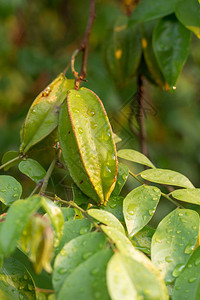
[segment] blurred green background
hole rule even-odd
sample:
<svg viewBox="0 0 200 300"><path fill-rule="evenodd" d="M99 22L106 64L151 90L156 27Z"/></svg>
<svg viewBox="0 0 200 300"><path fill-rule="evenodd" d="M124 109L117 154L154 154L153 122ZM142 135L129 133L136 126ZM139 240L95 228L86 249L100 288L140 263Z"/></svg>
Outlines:
<svg viewBox="0 0 200 300"><path fill-rule="evenodd" d="M89 1L57 0L0 0L0 159L7 150L18 150L20 142L19 132L27 112L32 102L39 92L61 72L65 69L70 60L71 53L80 45L83 38L88 19ZM173 94L162 90L145 81L145 104L146 126L150 158L157 167L170 169L184 173L198 188L200 184L200 84L200 42L193 35L189 57L179 78L176 90ZM140 150L137 138L133 136L129 129L128 122L128 116L130 112L130 103L136 91L136 77L132 80L128 87L120 90L116 87L112 79L107 72L104 64L102 52L106 30L113 22L117 16L124 13L122 3L118 1L104 0L96 0L96 18L90 38L90 49L88 61L88 73L86 86L96 92L102 100L106 108L115 132L123 139L118 145L118 148L132 148L136 150ZM16 168L14 172L20 181L28 182L32 188L32 183L20 173ZM137 173L142 169L131 163L132 170ZM76 66L79 70L81 61L79 57L76 61ZM61 175L59 179L55 178L53 184L60 182ZM72 78L70 69L66 76ZM127 190L134 182L130 180ZM13 174L12 168L7 174ZM46 167L45 160L42 166Z"/></svg>

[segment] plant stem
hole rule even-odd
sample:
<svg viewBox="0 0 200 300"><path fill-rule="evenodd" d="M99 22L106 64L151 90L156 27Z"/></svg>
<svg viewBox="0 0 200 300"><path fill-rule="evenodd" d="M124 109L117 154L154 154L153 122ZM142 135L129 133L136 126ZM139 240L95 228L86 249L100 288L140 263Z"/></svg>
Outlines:
<svg viewBox="0 0 200 300"><path fill-rule="evenodd" d="M161 191L161 195L171 202L178 207L184 208L184 206L183 206L175 200L170 197L166 194L162 192ZM138 176L134 174L134 173L129 170L129 174L133 177L139 182L142 184L145 184L145 182L144 182L139 178L138 177Z"/></svg>
<svg viewBox="0 0 200 300"><path fill-rule="evenodd" d="M34 195L38 189L42 186L43 180L39 181L29 196L30 197Z"/></svg>
<svg viewBox="0 0 200 300"><path fill-rule="evenodd" d="M16 157L11 160L0 166L0 170L3 169L12 163L23 158L25 156L22 155L20 155Z"/></svg>
<svg viewBox="0 0 200 300"><path fill-rule="evenodd" d="M60 149L58 149L54 158L49 167L45 176L43 180L42 186L40 192L40 194L44 194L46 190L49 180L50 177L55 167L56 163L58 159L58 157L60 154Z"/></svg>

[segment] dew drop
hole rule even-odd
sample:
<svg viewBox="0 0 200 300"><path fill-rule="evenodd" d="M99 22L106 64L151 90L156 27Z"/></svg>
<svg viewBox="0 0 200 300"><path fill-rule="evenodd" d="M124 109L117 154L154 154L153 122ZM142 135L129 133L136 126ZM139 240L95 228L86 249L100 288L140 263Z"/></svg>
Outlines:
<svg viewBox="0 0 200 300"><path fill-rule="evenodd" d="M178 235L179 234L181 233L181 230L178 230L176 231Z"/></svg>
<svg viewBox="0 0 200 300"><path fill-rule="evenodd" d="M175 288L176 290L180 290L180 286L176 286Z"/></svg>
<svg viewBox="0 0 200 300"><path fill-rule="evenodd" d="M0 191L4 193L5 192L7 191L4 189L0 190Z"/></svg>
<svg viewBox="0 0 200 300"><path fill-rule="evenodd" d="M198 266L200 263L200 257L198 257L195 261L194 265L195 263L195 266Z"/></svg>
<svg viewBox="0 0 200 300"><path fill-rule="evenodd" d="M59 275L60 274L63 274L67 272L67 269L66 268L62 268L58 270Z"/></svg>
<svg viewBox="0 0 200 300"><path fill-rule="evenodd" d="M195 277L193 277L189 279L188 282L191 283L192 283L198 279Z"/></svg>
<svg viewBox="0 0 200 300"><path fill-rule="evenodd" d="M192 266L192 264L188 264L188 266L186 267L191 268Z"/></svg>
<svg viewBox="0 0 200 300"><path fill-rule="evenodd" d="M110 208L114 208L118 205L116 203L112 203L108 206L110 206Z"/></svg>
<svg viewBox="0 0 200 300"><path fill-rule="evenodd" d="M13 190L16 191L17 191L17 187L14 187Z"/></svg>
<svg viewBox="0 0 200 300"><path fill-rule="evenodd" d="M13 197L18 197L18 194L14 194Z"/></svg>
<svg viewBox="0 0 200 300"><path fill-rule="evenodd" d="M7 187L9 190L11 187L10 183Z"/></svg>
<svg viewBox="0 0 200 300"><path fill-rule="evenodd" d="M151 216L155 213L155 209L150 209L149 212L150 217Z"/></svg>
<svg viewBox="0 0 200 300"><path fill-rule="evenodd" d="M88 227L82 227L80 230L80 234L82 235L88 232Z"/></svg>
<svg viewBox="0 0 200 300"><path fill-rule="evenodd" d="M182 271L184 267L184 265L182 264L178 264L174 269L172 274L174 277L178 277Z"/></svg>
<svg viewBox="0 0 200 300"><path fill-rule="evenodd" d="M185 254L191 254L194 248L194 245L187 245L185 249Z"/></svg>
<svg viewBox="0 0 200 300"><path fill-rule="evenodd" d="M78 130L79 133L83 133L83 129L79 127Z"/></svg>
<svg viewBox="0 0 200 300"><path fill-rule="evenodd" d="M183 213L180 213L177 215L182 216L183 216Z"/></svg>
<svg viewBox="0 0 200 300"><path fill-rule="evenodd" d="M67 252L65 248L63 248L60 252L61 255L63 256L67 255Z"/></svg>
<svg viewBox="0 0 200 300"><path fill-rule="evenodd" d="M87 112L89 116L93 117L95 114L96 113L92 110L88 110L88 112Z"/></svg>
<svg viewBox="0 0 200 300"><path fill-rule="evenodd" d="M85 259L89 258L92 254L92 252L86 252L84 253L83 254L83 259Z"/></svg>
<svg viewBox="0 0 200 300"><path fill-rule="evenodd" d="M92 270L91 273L93 275L97 275L99 272L99 268L96 268Z"/></svg>
<svg viewBox="0 0 200 300"><path fill-rule="evenodd" d="M166 256L165 259L165 261L169 263L173 261L174 260L170 257L172 256Z"/></svg>

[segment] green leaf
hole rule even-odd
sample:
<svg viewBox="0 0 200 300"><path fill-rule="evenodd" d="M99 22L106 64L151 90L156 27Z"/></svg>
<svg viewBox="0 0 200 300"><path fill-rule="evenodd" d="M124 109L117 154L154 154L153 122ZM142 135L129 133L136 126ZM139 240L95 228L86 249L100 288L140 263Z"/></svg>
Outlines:
<svg viewBox="0 0 200 300"><path fill-rule="evenodd" d="M22 191L22 187L20 183L13 177L8 175L0 175L0 201L4 203L6 206L10 206L10 205L21 197Z"/></svg>
<svg viewBox="0 0 200 300"><path fill-rule="evenodd" d="M115 253L112 257L108 264L107 271L107 281L109 293L112 300L120 300L133 299L131 300L144 299L161 300L168 299L168 297L160 285L155 275L151 272L142 264L138 262L131 257L128 257L119 253Z"/></svg>
<svg viewBox="0 0 200 300"><path fill-rule="evenodd" d="M142 229L134 236L133 237L131 241L135 248L149 255L151 254L151 245L152 237L156 230L148 226L146 226Z"/></svg>
<svg viewBox="0 0 200 300"><path fill-rule="evenodd" d="M84 193L98 203L105 204L114 188L117 174L117 156L111 128L109 121L102 103L98 96L90 90L85 88L82 88L78 90L70 90L68 93L67 102L65 101L61 108L59 116L59 140L64 160L74 181L81 190Z"/></svg>
<svg viewBox="0 0 200 300"><path fill-rule="evenodd" d="M141 229L149 222L153 215L155 211L161 196L161 192L157 187L144 185L139 187L138 187L131 191L125 198L123 204L123 211L128 233L131 237Z"/></svg>
<svg viewBox="0 0 200 300"><path fill-rule="evenodd" d="M98 299L109 300L110 298L108 294L106 283L106 267L108 262L113 254L113 251L110 249L105 249L100 251L99 251L84 262L79 265L66 279L58 295L58 300L68 299L91 300Z"/></svg>
<svg viewBox="0 0 200 300"><path fill-rule="evenodd" d="M151 3L149 3L149 0L142 0L136 7L133 12L130 18L131 23L132 22L144 22L160 18L167 15L171 14L175 9L175 5L181 0L155 0L151 0Z"/></svg>
<svg viewBox="0 0 200 300"><path fill-rule="evenodd" d="M155 167L147 157L143 154L137 151L130 149L122 149L117 152L118 157L134 162L151 167L151 168L155 168Z"/></svg>
<svg viewBox="0 0 200 300"><path fill-rule="evenodd" d="M124 227L122 225L116 217L111 213L104 210L94 209L89 209L87 212L88 214L97 220L104 224L117 229L119 231L123 233L125 233Z"/></svg>
<svg viewBox="0 0 200 300"><path fill-rule="evenodd" d="M24 160L20 162L18 167L21 172L26 175L30 178L35 182L37 183L42 179L43 179L46 174L46 172L44 168L35 160L29 158L26 160Z"/></svg>
<svg viewBox="0 0 200 300"><path fill-rule="evenodd" d="M178 190L174 190L171 194L174 198L181 201L195 204L200 205L200 189L176 189Z"/></svg>
<svg viewBox="0 0 200 300"><path fill-rule="evenodd" d="M141 38L139 29L139 25L129 25L129 18L124 15L120 15L116 20L113 25L113 27L108 30L106 34L103 46L103 51L105 63L108 70L112 77L116 82L120 86L124 86L128 80L130 80L135 73L139 65L141 57L142 52L141 43Z"/></svg>
<svg viewBox="0 0 200 300"><path fill-rule="evenodd" d="M113 214L119 221L125 225L125 222L123 214L123 202L124 198L122 197L116 196L118 197L110 197L108 202L106 206L102 205L101 204L100 208L109 212Z"/></svg>
<svg viewBox="0 0 200 300"><path fill-rule="evenodd" d="M173 282L175 278L179 276L181 271L186 264L188 260L190 255L194 249L198 235L199 229L199 216L195 211L186 209L176 209L169 214L160 222L152 239L151 254L152 261L159 269L164 277L166 282L169 283Z"/></svg>
<svg viewBox="0 0 200 300"><path fill-rule="evenodd" d="M69 221L74 219L76 215L76 213L74 209L75 208L67 207L62 207L59 209L61 209L64 219L64 221Z"/></svg>
<svg viewBox="0 0 200 300"><path fill-rule="evenodd" d="M186 292L189 297L187 298L191 300L196 300L200 299L200 288L199 284L200 278L200 247L198 247L194 252L190 258L185 268L177 279L175 283L175 284L173 292L173 300L177 300L184 299L186 294Z"/></svg>
<svg viewBox="0 0 200 300"><path fill-rule="evenodd" d="M118 196L120 193L124 185L125 184L129 174L129 170L127 166L123 164L119 163L121 164L118 164L118 170L116 184L114 189L112 193L111 192L111 197L116 196ZM110 199L109 200L110 202Z"/></svg>
<svg viewBox="0 0 200 300"><path fill-rule="evenodd" d="M5 300L13 300L11 299L19 300L23 299L32 300L36 299L35 291L35 287L32 279L29 273L23 265L22 263L21 263L17 260L13 258L5 258L4 261L2 268L0 270L0 299Z"/></svg>
<svg viewBox="0 0 200 300"><path fill-rule="evenodd" d="M175 89L175 87L178 77L187 58L189 52L190 42L190 31L185 28L175 17L170 16L170 17L162 19L157 25L154 30L153 37L153 46L156 57L161 70L163 74L171 89Z"/></svg>
<svg viewBox="0 0 200 300"><path fill-rule="evenodd" d="M23 230L32 214L38 210L40 206L41 200L42 197L37 196L33 196L25 200L19 200L15 201L9 209L7 214L6 219L3 223L0 234L0 245L3 252L6 256L8 256L15 250L17 242L19 239L21 235Z"/></svg>
<svg viewBox="0 0 200 300"><path fill-rule="evenodd" d="M91 230L92 226L90 221L87 219L74 219L76 220L71 220L64 223L63 235L58 247L55 248L55 252L56 254L61 250L65 243L67 243L71 240L81 235L83 235L87 233Z"/></svg>
<svg viewBox="0 0 200 300"><path fill-rule="evenodd" d="M151 21L149 22L144 23L141 25L142 37L142 45L144 57L147 67L152 77L155 81L157 85L163 88L167 89L168 85L166 87L165 80L159 66L153 50L152 40L153 30L155 26L157 23L157 21Z"/></svg>
<svg viewBox="0 0 200 300"><path fill-rule="evenodd" d="M3 155L1 163L4 164L10 161L11 160L16 158L20 156L18 155L20 155L18 151L9 151L5 153L3 154L5 155ZM3 169L6 171L10 169L12 167L19 163L22 159L20 158L17 160L16 160L10 164L6 167Z"/></svg>
<svg viewBox="0 0 200 300"><path fill-rule="evenodd" d="M53 286L57 294L62 287L66 279L80 264L84 262L97 252L105 248L107 244L107 240L104 234L97 232L91 232L93 233L88 233L82 236L80 236L72 240L64 246L60 252L57 256L54 264L53 281Z"/></svg>
<svg viewBox="0 0 200 300"><path fill-rule="evenodd" d="M113 133L113 135L115 143L116 144L122 141L122 140L117 134Z"/></svg>
<svg viewBox="0 0 200 300"><path fill-rule="evenodd" d="M84 204L88 204L89 203L89 199L88 196L87 196L78 188L76 184L72 184L73 200L76 204L80 206L80 205Z"/></svg>
<svg viewBox="0 0 200 300"><path fill-rule="evenodd" d="M74 84L74 80L67 80L63 74L60 74L45 90L40 93L33 103L27 115L22 131L22 142L20 147L20 151L25 153L34 145L43 139L47 136L57 127L58 123L58 116L59 108L62 103L66 97L67 91L73 88Z"/></svg>
<svg viewBox="0 0 200 300"><path fill-rule="evenodd" d="M64 222L64 218L61 210L54 202L48 199L43 197L41 203L41 205L43 208L47 213L56 231L56 235L55 246L57 246L62 237L63 233Z"/></svg>
<svg viewBox="0 0 200 300"><path fill-rule="evenodd" d="M140 173L140 176L144 179L153 182L157 183L170 185L174 186L178 186L188 188L194 188L193 184L190 182L188 178L181 174L177 172L171 170L163 169L159 169L155 168L157 169L152 169L146 170Z"/></svg>
<svg viewBox="0 0 200 300"><path fill-rule="evenodd" d="M186 0L179 2L177 6L176 4L175 12L178 19L184 26L193 32L199 39L200 37L200 2L199 4L197 0Z"/></svg>

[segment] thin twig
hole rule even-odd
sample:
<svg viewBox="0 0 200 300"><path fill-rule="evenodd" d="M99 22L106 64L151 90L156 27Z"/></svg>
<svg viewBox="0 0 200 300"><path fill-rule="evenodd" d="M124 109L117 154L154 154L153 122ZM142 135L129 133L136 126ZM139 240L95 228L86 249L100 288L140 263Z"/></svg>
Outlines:
<svg viewBox="0 0 200 300"><path fill-rule="evenodd" d="M42 185L43 184L43 180L40 180L35 187L29 196L29 197L33 196Z"/></svg>
<svg viewBox="0 0 200 300"><path fill-rule="evenodd" d="M81 82L84 81L87 74L87 67L88 55L89 43L89 39L93 23L94 23L95 15L95 0L90 0L90 10L89 14L87 27L86 29L84 38L79 48L74 51L72 55L71 62L70 62L73 75L75 76L75 88L78 89L79 87ZM74 64L75 64L75 59L80 52L81 52L83 53L82 58L82 62L80 74L77 73L79 72L76 72ZM68 67L67 65L67 67L66 70Z"/></svg>
<svg viewBox="0 0 200 300"><path fill-rule="evenodd" d="M20 155L7 162L6 163L1 165L0 168L0 170L3 169L8 166L14 162L19 160L23 158L25 156L23 155L20 154Z"/></svg>

